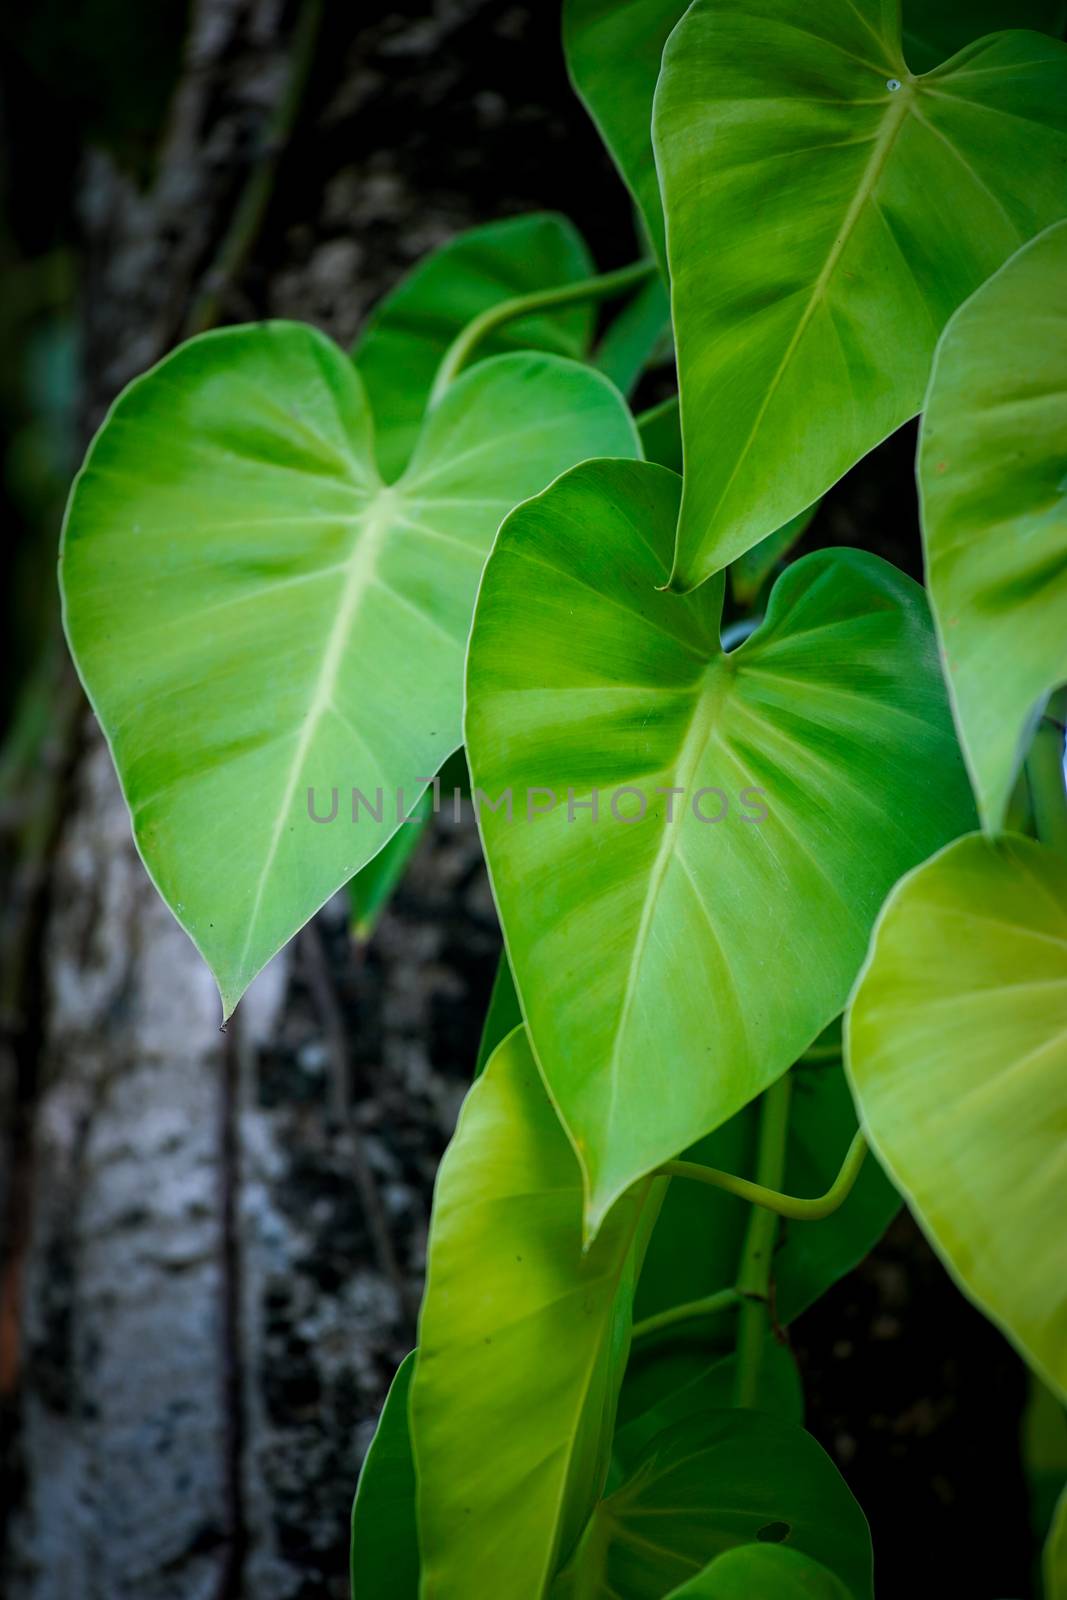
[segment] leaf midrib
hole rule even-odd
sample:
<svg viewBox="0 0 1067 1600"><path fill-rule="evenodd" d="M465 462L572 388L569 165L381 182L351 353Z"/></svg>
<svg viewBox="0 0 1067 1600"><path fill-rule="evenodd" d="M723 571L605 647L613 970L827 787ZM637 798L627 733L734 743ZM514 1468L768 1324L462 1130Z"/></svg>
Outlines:
<svg viewBox="0 0 1067 1600"><path fill-rule="evenodd" d="M604 1121L609 1129L613 1124L619 1093L619 1057L637 987L637 983L659 897L669 864L675 852L685 805L676 805L663 833L651 868L628 970L608 1068L610 1093ZM693 709L674 766L674 786L687 795L706 749L716 733L719 713L734 671L721 651L707 666L695 695Z"/></svg>
<svg viewBox="0 0 1067 1600"><path fill-rule="evenodd" d="M394 516L396 496L392 489L383 485L370 503L353 522L353 544L347 561L348 575L344 583L303 724L301 728L272 830L270 842L259 876L237 969L243 972L262 905L263 897L310 746L324 715L330 709L346 647L360 605L373 584L378 558Z"/></svg>

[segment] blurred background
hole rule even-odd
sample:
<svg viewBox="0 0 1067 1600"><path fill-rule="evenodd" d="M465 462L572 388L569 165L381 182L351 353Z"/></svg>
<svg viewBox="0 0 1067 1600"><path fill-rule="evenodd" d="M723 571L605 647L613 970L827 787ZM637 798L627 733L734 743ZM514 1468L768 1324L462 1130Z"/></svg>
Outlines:
<svg viewBox="0 0 1067 1600"><path fill-rule="evenodd" d="M136 858L110 766L62 648L53 568L65 494L91 432L120 388L193 329L273 315L308 320L347 345L373 303L426 251L474 223L541 208L563 211L584 231L602 269L632 260L636 248L628 200L565 78L555 0L366 0L359 8L323 0L40 0L0 18L0 609L0 1594L19 1600L332 1600L347 1595L347 1517L358 1468L394 1367L412 1342L433 1176L472 1070L500 941L472 827L432 828L372 941L354 945L343 903L331 904L258 981L226 1035L208 972L155 896ZM958 1296L905 1214L869 1261L789 1330L808 1387L809 1425L834 1456L873 1522L880 1596L961 1593L978 1600L1035 1595L1033 1534L1067 1470L1067 1428L998 1335ZM829 497L805 544L863 543L916 573L919 563L909 435L878 450Z"/></svg>

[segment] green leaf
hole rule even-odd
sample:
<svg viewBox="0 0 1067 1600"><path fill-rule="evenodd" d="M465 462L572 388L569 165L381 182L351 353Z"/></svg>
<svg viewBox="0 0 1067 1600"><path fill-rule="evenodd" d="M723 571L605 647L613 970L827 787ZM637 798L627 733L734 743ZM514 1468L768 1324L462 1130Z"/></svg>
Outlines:
<svg viewBox="0 0 1067 1600"><path fill-rule="evenodd" d="M913 73L925 73L938 66L974 40L1008 28L1032 29L1060 38L1067 23L1067 4L1062 0L912 0L904 6L903 39L905 56Z"/></svg>
<svg viewBox="0 0 1067 1600"><path fill-rule="evenodd" d="M434 781L434 787L421 795L404 826L398 828L389 841L348 884L351 935L358 944L364 944L372 938L379 920L400 884L436 809L440 810L440 793L458 792L469 798L469 783L464 753L459 749L446 762Z"/></svg>
<svg viewBox="0 0 1067 1600"><path fill-rule="evenodd" d="M1043 1576L1045 1600L1067 1600L1067 1490L1065 1490L1058 1501L1051 1528L1045 1544L1043 1555Z"/></svg>
<svg viewBox="0 0 1067 1600"><path fill-rule="evenodd" d="M678 473L682 470L682 451L679 408L677 398L673 397L639 415L638 427L643 453L646 459Z"/></svg>
<svg viewBox="0 0 1067 1600"><path fill-rule="evenodd" d="M932 75L912 77L901 53L898 7L890 0L827 0L814 11L801 0L695 0L667 42L655 105L654 139L666 209L685 454L685 485L671 585L689 590L810 505L864 454L920 408L936 339L952 311L1023 242L1063 214L1067 199L1067 46L1031 32L1002 33L970 47Z"/></svg>
<svg viewBox="0 0 1067 1600"><path fill-rule="evenodd" d="M910 1204L931 1242L966 1293L998 1324L1061 1397L1067 1392L1067 1174L1063 1159L1067 1106L1067 863L1043 846L1011 835L994 842L973 835L954 844L898 884L878 921L868 960L853 996L847 1030L848 1067L871 1144Z"/></svg>
<svg viewBox="0 0 1067 1600"><path fill-rule="evenodd" d="M619 462L588 462L521 507L504 524L485 571L469 650L466 739L473 784L492 802L511 787L517 816L479 804L480 824L511 965L540 1066L586 1171L592 1228L628 1184L723 1122L783 1072L843 1006L882 899L902 872L973 822L973 807L953 734L924 597L916 585L878 558L853 550L821 551L790 567L778 582L761 629L728 656L718 646L722 580L683 599L662 591L675 523L679 480L659 467ZM668 822L668 788L684 791ZM577 809L596 790L600 812Z"/></svg>
<svg viewBox="0 0 1067 1600"><path fill-rule="evenodd" d="M864 1516L830 1459L812 1437L798 1427L756 1411L710 1411L690 1418L653 1440L642 1462L625 1484L598 1505L572 1562L552 1588L552 1600L609 1600L612 1595L632 1600L658 1600L727 1550L743 1544L774 1543L809 1556L834 1572L857 1600L866 1600L872 1593L870 1536Z"/></svg>
<svg viewBox="0 0 1067 1600"><path fill-rule="evenodd" d="M611 154L638 207L661 264L665 265L664 222L650 136L652 108L663 48L673 27L685 9L685 0L564 0L563 17L564 47L571 79Z"/></svg>
<svg viewBox="0 0 1067 1600"><path fill-rule="evenodd" d="M168 905L210 963L228 1015L255 974L303 923L386 843L445 757L459 744L464 648L481 567L501 517L513 505L585 455L637 453L636 434L619 396L598 374L550 355L496 357L461 377L430 416L401 483L385 489L374 468L371 419L359 378L345 355L313 329L283 323L225 330L192 340L124 391L98 434L72 492L60 560L67 634L79 672L111 746L144 862ZM381 820L350 820L353 785L372 801L382 788ZM309 788L319 817L329 816L332 788L340 802L334 824L317 826L309 817Z"/></svg>
<svg viewBox="0 0 1067 1600"><path fill-rule="evenodd" d="M939 343L920 436L919 475L929 588L961 740L985 827L995 832L1002 828L1015 777L1047 693L1067 678L1067 396L1067 225L1066 221L1046 231L1017 254L956 313Z"/></svg>
<svg viewBox="0 0 1067 1600"><path fill-rule="evenodd" d="M467 230L425 258L375 307L353 352L375 419L375 446L380 473L387 483L398 477L407 465L416 442L437 368L453 338L480 313L506 300L585 279L597 270L581 237L565 218L549 213L518 217ZM532 347L581 360L588 351L595 315L592 305L580 305L517 320L501 327L479 347L479 357Z"/></svg>
<svg viewBox="0 0 1067 1600"><path fill-rule="evenodd" d="M522 1023L523 1019L506 954L502 951L499 959L481 1036L474 1074L475 1079L480 1076L496 1048L511 1031Z"/></svg>
<svg viewBox="0 0 1067 1600"><path fill-rule="evenodd" d="M395 1375L359 1477L351 1518L350 1580L353 1600L374 1596L374 1600L418 1600L420 1570L415 1507L416 1483L408 1419L408 1398L417 1352L411 1352L402 1362Z"/></svg>
<svg viewBox="0 0 1067 1600"><path fill-rule="evenodd" d="M716 1559L698 1575L671 1593L667 1600L851 1600L850 1591L823 1565L786 1546L756 1543L736 1547Z"/></svg>
<svg viewBox="0 0 1067 1600"><path fill-rule="evenodd" d="M710 1294L735 1282L750 1209L742 1200L710 1186L673 1179L651 1240L639 1288L636 1313L641 1318ZM838 1210L818 1222L782 1220L780 1242L774 1258L775 1314L780 1325L788 1325L869 1253L900 1208L901 1198L875 1161L866 1161L851 1193ZM791 1194L814 1197L829 1190L858 1126L851 1094L839 1061L794 1067L784 1190ZM758 1107L750 1104L726 1125L685 1153L688 1159L755 1179ZM693 1323L694 1337L704 1333L707 1322Z"/></svg>
<svg viewBox="0 0 1067 1600"><path fill-rule="evenodd" d="M605 1481L617 1396L628 1349L633 1286L647 1229L654 1218L659 1185L642 1185L620 1201L589 1252L582 1250L580 1170L544 1089L520 1028L501 1045L467 1098L437 1180L418 1358L411 1402L424 1592L442 1600L506 1594L509 1600L539 1600L558 1560L572 1548Z"/></svg>
<svg viewBox="0 0 1067 1600"><path fill-rule="evenodd" d="M594 354L593 363L626 397L632 393L645 369L654 359L666 333L670 332L670 309L668 293L662 279L653 276L613 319Z"/></svg>
<svg viewBox="0 0 1067 1600"><path fill-rule="evenodd" d="M634 1470L658 1434L700 1412L731 1409L736 1386L737 1361L735 1352L717 1354L710 1360L706 1349L667 1342L647 1352L640 1349L632 1353L619 1401L619 1424L612 1449L616 1460L627 1470ZM800 1425L804 1414L803 1391L797 1365L788 1347L769 1331L760 1369L758 1408Z"/></svg>
<svg viewBox="0 0 1067 1600"><path fill-rule="evenodd" d="M352 936L357 943L364 944L372 937L382 913L388 905L425 833L426 826L432 814L432 794L428 789L420 798L406 821L348 884Z"/></svg>
<svg viewBox="0 0 1067 1600"><path fill-rule="evenodd" d="M755 605L765 583L806 531L821 503L817 502L796 517L739 556L730 566L730 583L734 601L747 610Z"/></svg>

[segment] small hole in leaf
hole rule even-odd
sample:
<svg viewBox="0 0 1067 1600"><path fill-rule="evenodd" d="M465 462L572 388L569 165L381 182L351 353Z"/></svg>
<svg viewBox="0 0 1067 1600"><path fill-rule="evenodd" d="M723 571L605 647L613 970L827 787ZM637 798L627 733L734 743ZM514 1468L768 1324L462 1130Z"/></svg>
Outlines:
<svg viewBox="0 0 1067 1600"><path fill-rule="evenodd" d="M894 78L889 78L886 83L886 88L891 92L899 90L901 87L901 81Z"/></svg>
<svg viewBox="0 0 1067 1600"><path fill-rule="evenodd" d="M759 1529L757 1533L757 1540L761 1542L776 1543L781 1543L787 1538L791 1530L790 1524L780 1521L774 1521Z"/></svg>

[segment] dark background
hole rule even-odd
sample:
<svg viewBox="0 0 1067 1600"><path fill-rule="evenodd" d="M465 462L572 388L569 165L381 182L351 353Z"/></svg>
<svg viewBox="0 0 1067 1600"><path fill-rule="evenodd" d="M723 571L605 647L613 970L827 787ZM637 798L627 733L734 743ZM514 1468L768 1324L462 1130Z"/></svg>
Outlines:
<svg viewBox="0 0 1067 1600"><path fill-rule="evenodd" d="M634 258L630 204L564 76L555 0L422 0L358 7L263 0L45 0L0 20L0 156L2 632L0 791L0 1265L1 1583L12 1600L344 1596L348 1508L359 1462L393 1368L410 1343L433 1174L471 1070L500 940L474 836L445 824L429 837L371 946L353 950L340 906L329 907L272 968L224 1037L197 958L155 899L132 852L122 805L59 642L53 562L65 493L89 434L120 387L195 326L269 316L306 318L348 344L374 301L422 254L464 226L533 209L559 209L580 225L603 269ZM876 1253L790 1330L807 1386L810 1426L839 1464L872 1522L880 1597L949 1593L990 1600L1033 1595L1032 1506L1019 1442L1028 1380L1006 1343L957 1293L905 1215ZM858 543L920 573L909 431L864 461L828 499L805 543ZM1040 1500L1066 1464L1056 1419L1036 1436Z"/></svg>

